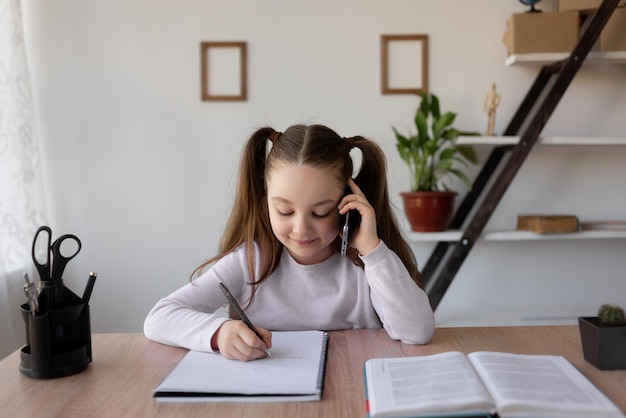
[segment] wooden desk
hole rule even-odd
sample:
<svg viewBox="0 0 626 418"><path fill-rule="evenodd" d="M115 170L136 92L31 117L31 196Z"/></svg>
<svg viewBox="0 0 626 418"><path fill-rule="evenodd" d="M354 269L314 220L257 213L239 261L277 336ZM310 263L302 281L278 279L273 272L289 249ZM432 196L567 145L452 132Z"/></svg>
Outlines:
<svg viewBox="0 0 626 418"><path fill-rule="evenodd" d="M128 416L163 417L178 416L183 417L210 416L229 417L365 417L365 411L362 366L364 361L374 357L415 356L455 350L467 353L481 350L536 354L556 354L565 356L626 413L626 371L601 371L583 361L578 326L549 326L541 327L438 328L432 341L424 346L407 345L389 339L384 330L352 330L331 332L324 393L321 402L255 404L233 403L209 404L159 404L152 397L152 391L187 351L148 341L142 334L95 334L92 338L94 362L83 372L69 377L47 380L36 380L23 376L19 371L19 350L0 362L0 404L3 416L18 417L55 417L98 416L124 417Z"/></svg>

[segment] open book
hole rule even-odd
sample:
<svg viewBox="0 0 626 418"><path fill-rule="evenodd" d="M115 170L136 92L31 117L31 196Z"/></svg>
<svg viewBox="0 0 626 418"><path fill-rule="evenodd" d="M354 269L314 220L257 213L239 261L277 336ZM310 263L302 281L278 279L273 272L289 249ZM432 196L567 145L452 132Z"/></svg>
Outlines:
<svg viewBox="0 0 626 418"><path fill-rule="evenodd" d="M248 362L227 359L219 354L189 351L155 390L153 394L159 402L201 402L228 401L232 402L311 401L320 400L323 386L328 338L328 333L321 331L294 331L292 332L273 332L271 356Z"/></svg>
<svg viewBox="0 0 626 418"><path fill-rule="evenodd" d="M567 417L624 417L619 409L569 362L561 356L525 355L490 352L477 352L466 355L460 352L448 352L421 357L383 358L367 360L364 365L365 388L369 417L489 416L497 413L499 417L540 417L544 418Z"/></svg>

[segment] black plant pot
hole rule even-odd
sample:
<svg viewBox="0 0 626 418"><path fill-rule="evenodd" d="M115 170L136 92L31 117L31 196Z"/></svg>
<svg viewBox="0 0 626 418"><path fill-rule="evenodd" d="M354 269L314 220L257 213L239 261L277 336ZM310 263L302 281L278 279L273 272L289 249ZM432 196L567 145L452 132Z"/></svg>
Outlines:
<svg viewBox="0 0 626 418"><path fill-rule="evenodd" d="M579 317L578 320L584 359L599 369L604 370L626 369L626 326L600 326L597 317Z"/></svg>

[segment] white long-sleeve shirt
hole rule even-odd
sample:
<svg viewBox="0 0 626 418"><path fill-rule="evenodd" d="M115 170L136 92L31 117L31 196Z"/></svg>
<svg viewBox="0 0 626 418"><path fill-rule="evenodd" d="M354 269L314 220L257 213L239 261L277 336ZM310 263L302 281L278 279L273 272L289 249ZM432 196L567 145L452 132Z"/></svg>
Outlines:
<svg viewBox="0 0 626 418"><path fill-rule="evenodd" d="M434 333L434 316L426 294L413 281L398 256L381 241L378 248L366 256L361 256L365 266L364 270L353 264L351 260L336 253L318 265L299 265L284 249L277 269L257 288L254 303L245 311L252 323L273 331L288 330L328 330L384 327L391 338L412 344L426 344ZM145 319L144 332L149 339L166 344L201 351L212 351L211 338L226 319L213 313L227 301L219 287L219 282L223 282L242 305L251 296L245 248L241 247L217 262L198 278L157 302Z"/></svg>

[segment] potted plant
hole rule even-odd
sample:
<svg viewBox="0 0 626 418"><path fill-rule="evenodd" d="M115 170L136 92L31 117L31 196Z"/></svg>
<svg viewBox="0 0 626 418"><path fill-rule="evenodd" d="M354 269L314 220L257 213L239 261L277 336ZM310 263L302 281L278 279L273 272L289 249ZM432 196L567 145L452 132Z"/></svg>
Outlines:
<svg viewBox="0 0 626 418"><path fill-rule="evenodd" d="M450 112L441 113L438 96L422 92L420 104L417 109L414 120L417 132L404 136L392 125L396 138L396 146L401 158L408 166L411 178L411 191L401 193L406 214L413 231L429 232L445 230L452 215L456 192L449 189L445 182L448 177L455 177L460 179L471 189L471 182L463 169L478 161L473 147L458 145L456 141L460 135L480 135L475 132L463 132L452 127L457 114Z"/></svg>
<svg viewBox="0 0 626 418"><path fill-rule="evenodd" d="M586 361L592 364L599 369L603 370L626 369L626 322L624 309L618 306L609 304L605 304L599 308L597 316L593 317L580 317L578 318L583 354Z"/></svg>

